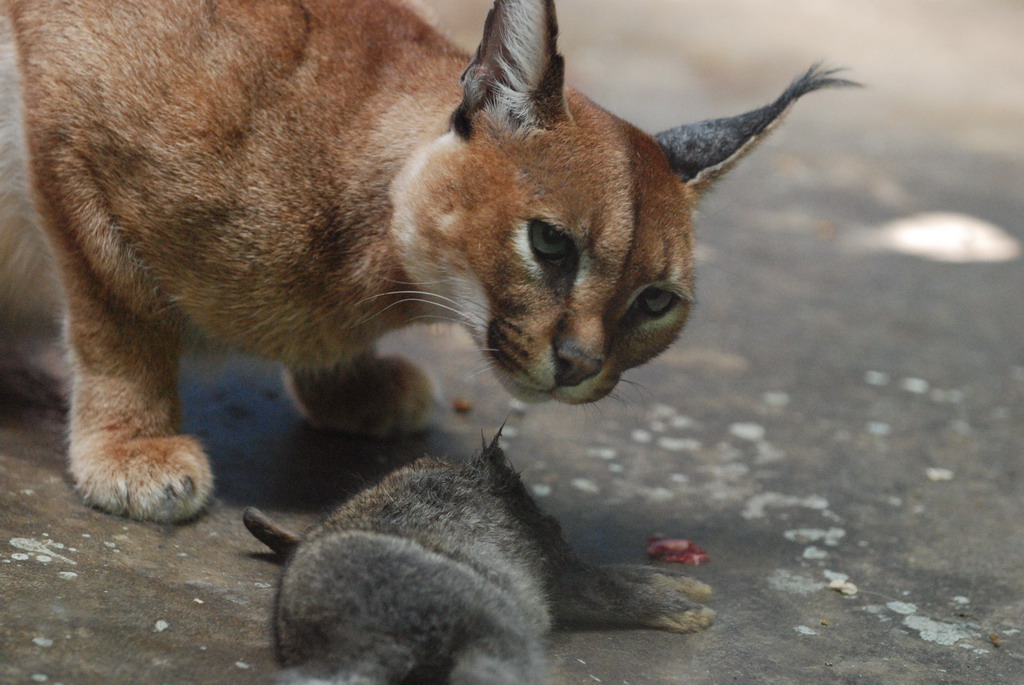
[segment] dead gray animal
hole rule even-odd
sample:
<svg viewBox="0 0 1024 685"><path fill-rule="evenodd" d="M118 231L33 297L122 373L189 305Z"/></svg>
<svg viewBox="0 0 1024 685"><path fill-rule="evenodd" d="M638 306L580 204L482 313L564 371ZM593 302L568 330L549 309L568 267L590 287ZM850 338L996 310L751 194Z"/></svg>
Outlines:
<svg viewBox="0 0 1024 685"><path fill-rule="evenodd" d="M332 683L362 685L449 683L453 685L537 685L549 682L544 640L551 627L649 627L678 632L693 632L708 627L715 613L697 603L710 597L711 587L665 568L639 565L601 566L583 561L566 541L557 521L540 510L494 440L464 467L424 458L387 476L383 481L347 501L302 538L275 524L255 508L246 509L244 521L251 532L276 552L289 557L279 585L274 621L278 657L287 670L280 675L280 683Z"/></svg>

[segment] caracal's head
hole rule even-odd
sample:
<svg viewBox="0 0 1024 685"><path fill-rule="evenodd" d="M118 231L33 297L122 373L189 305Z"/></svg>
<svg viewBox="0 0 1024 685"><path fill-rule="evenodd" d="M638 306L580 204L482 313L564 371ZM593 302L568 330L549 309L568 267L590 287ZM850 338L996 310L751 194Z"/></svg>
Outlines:
<svg viewBox="0 0 1024 685"><path fill-rule="evenodd" d="M680 127L651 137L563 86L563 62L556 49L557 28L552 0L498 0L488 17L481 44L462 78L464 100L452 116L450 130L411 161L394 187L396 219L408 274L417 288L430 291L463 319L504 386L516 397L529 401L552 399L575 404L596 401L612 391L624 371L641 364L663 351L685 325L693 299L694 277L692 213L699 196L744 153L753 147L799 96L817 88L846 83L814 68L798 79L772 104L744 115Z"/></svg>

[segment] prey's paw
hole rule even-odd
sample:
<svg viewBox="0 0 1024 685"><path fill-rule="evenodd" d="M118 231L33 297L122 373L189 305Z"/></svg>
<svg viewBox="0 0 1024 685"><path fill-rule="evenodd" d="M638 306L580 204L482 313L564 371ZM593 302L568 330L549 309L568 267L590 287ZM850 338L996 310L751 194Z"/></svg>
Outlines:
<svg viewBox="0 0 1024 685"><path fill-rule="evenodd" d="M716 612L705 607L696 606L685 610L668 613L655 617L651 622L651 627L657 628L673 632L684 633L698 632L707 628L712 624Z"/></svg>
<svg viewBox="0 0 1024 685"><path fill-rule="evenodd" d="M420 432L426 428L435 403L433 384L424 372L410 362L400 357L376 357L368 355L357 359L342 367L323 371L288 371L285 378L286 387L306 420L313 428L387 439Z"/></svg>
<svg viewBox="0 0 1024 685"><path fill-rule="evenodd" d="M164 438L150 438L116 442L73 440L70 452L70 470L77 489L87 503L109 513L135 519L171 523L185 521L195 517L207 504L213 490L213 479L207 458L198 442L186 435Z"/></svg>
<svg viewBox="0 0 1024 685"><path fill-rule="evenodd" d="M650 627L681 633L697 632L708 627L711 623L715 613L697 602L707 601L713 592L709 585L672 571L667 572L649 567L641 567L647 570L646 582L658 608L649 620Z"/></svg>
<svg viewBox="0 0 1024 685"><path fill-rule="evenodd" d="M649 582L652 584L672 589L698 602L704 602L710 599L712 592L711 586L684 575L677 575L660 571L651 574Z"/></svg>

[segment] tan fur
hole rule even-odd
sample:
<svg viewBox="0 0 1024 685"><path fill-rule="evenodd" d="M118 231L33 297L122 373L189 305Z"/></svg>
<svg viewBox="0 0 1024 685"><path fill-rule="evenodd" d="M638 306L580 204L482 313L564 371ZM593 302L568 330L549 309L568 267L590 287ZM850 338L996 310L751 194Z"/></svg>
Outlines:
<svg viewBox="0 0 1024 685"><path fill-rule="evenodd" d="M183 342L195 332L244 351L282 361L295 372L292 392L314 426L390 436L423 428L432 391L425 377L406 363L376 360L372 343L388 330L440 316L465 323L506 387L521 399L589 403L611 392L624 370L647 361L669 345L685 322L693 280L691 214L698 194L675 176L655 140L561 85L561 58L554 52L555 19L551 2L518 3L511 17L534 22L531 35L545 41L524 58L538 73L522 81L539 92L530 118L521 111L530 101L502 91L519 108L504 116L493 100L471 100L472 78L491 74L482 66L463 81L474 132L468 139L452 131L451 116L465 95L459 79L470 58L439 35L418 3L389 0L136 0L9 0L6 5L18 51L28 149L37 209L56 256L67 304L67 336L74 373L70 446L72 475L87 501L108 511L145 519L179 520L196 514L210 495L213 480L198 442L181 437L175 373ZM543 282L524 231L531 218L562 226L581 248L576 282L560 290ZM656 321L637 316L635 298L652 283L679 295L680 304ZM557 381L557 350L594 375L574 384Z"/></svg>

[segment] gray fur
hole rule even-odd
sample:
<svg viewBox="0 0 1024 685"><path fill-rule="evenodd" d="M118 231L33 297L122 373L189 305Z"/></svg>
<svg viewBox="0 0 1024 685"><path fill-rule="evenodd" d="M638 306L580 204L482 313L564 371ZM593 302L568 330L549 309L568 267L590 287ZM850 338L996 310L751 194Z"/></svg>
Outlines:
<svg viewBox="0 0 1024 685"><path fill-rule="evenodd" d="M280 582L274 620L278 656L286 669L280 683L339 683L364 685L449 683L463 685L541 684L549 681L544 639L551 627L652 627L681 632L699 631L710 624L713 612L690 600L707 598L709 587L670 570L644 566L598 566L583 561L567 543L557 522L539 509L494 442L463 467L423 458L347 501L300 540L253 509L246 512L246 525L273 549L291 553Z"/></svg>

